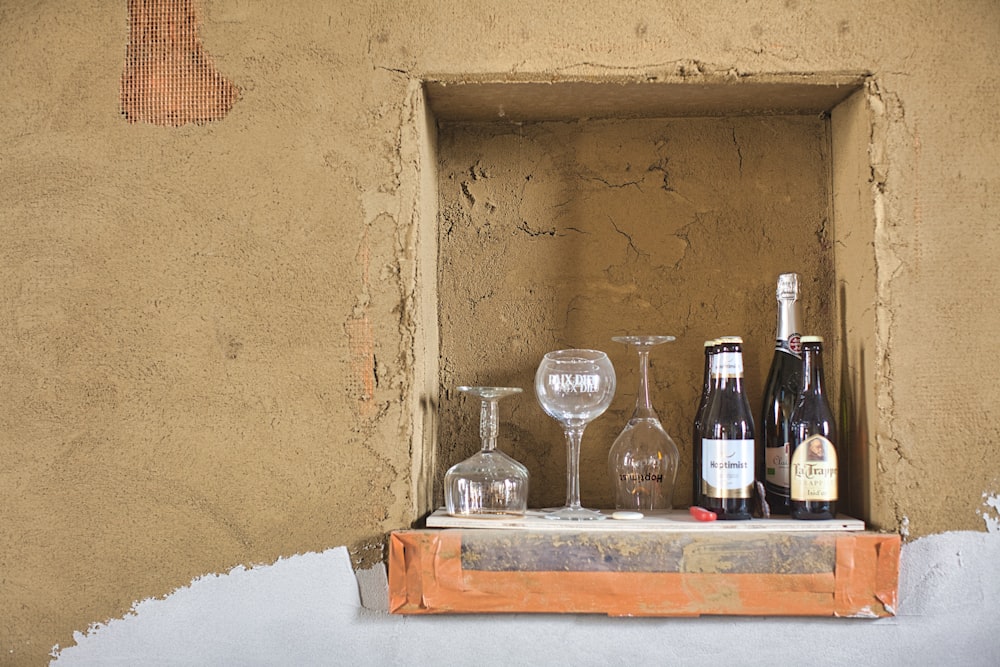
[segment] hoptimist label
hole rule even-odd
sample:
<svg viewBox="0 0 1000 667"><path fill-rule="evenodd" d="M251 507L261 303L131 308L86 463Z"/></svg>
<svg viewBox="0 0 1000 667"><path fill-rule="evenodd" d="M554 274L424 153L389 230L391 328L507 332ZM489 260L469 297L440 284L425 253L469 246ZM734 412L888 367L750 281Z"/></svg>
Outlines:
<svg viewBox="0 0 1000 667"><path fill-rule="evenodd" d="M702 439L702 494L712 498L752 498L754 479L754 440Z"/></svg>
<svg viewBox="0 0 1000 667"><path fill-rule="evenodd" d="M650 482L663 483L663 474L656 472L647 472L643 473L642 472L624 473L619 474L620 481L625 482Z"/></svg>

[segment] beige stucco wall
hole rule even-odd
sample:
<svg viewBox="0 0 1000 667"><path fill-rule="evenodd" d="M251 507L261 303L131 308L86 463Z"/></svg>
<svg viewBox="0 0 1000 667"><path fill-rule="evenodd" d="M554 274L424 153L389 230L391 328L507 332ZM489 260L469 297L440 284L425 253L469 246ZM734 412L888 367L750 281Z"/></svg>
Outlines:
<svg viewBox="0 0 1000 667"><path fill-rule="evenodd" d="M788 269L801 272L803 330L832 337L834 286L831 246L830 139L827 122L817 115L588 120L570 122L445 124L439 133L440 193L440 340L442 388L438 464L443 469L478 450L478 401L462 398L453 388L467 383L522 386L527 393L504 401L501 447L531 470L530 507L559 506L566 498L564 439L558 424L539 409L532 387L539 359L549 350L578 346L606 350L615 367L618 387L608 413L587 426L581 451L581 493L585 506L613 507L612 487L607 470L608 450L635 408L638 383L636 352L610 339L626 333L666 333L678 339L651 352L651 399L681 453L675 503L679 507L691 504L691 428L703 380L704 340L733 332L745 338L745 383L757 414L775 342L775 276Z"/></svg>
<svg viewBox="0 0 1000 667"><path fill-rule="evenodd" d="M408 525L428 504L430 456L420 434L432 424L435 363L427 203L434 163L415 83L440 74L538 78L871 72L876 90L871 178L875 297L869 308L877 335L868 382L874 397L870 451L876 472L871 516L889 530L907 524L910 535L981 527L974 514L998 487L998 398L981 348L1000 323L995 311L1000 118L997 111L1000 10L994 2L763 2L703 4L650 2L508 2L258 2L205 0L201 36L217 67L241 88L241 98L224 121L175 129L127 124L118 113L118 88L127 37L126 3L7 2L0 6L0 418L0 656L16 664L35 664L80 628L125 613L134 600L162 595L200 575L346 543L358 562L377 560L385 531Z"/></svg>

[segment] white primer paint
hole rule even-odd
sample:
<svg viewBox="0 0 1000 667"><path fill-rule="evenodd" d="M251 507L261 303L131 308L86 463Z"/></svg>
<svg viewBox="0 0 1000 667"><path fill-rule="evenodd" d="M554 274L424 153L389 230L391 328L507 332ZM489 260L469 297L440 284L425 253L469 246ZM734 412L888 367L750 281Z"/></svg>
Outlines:
<svg viewBox="0 0 1000 667"><path fill-rule="evenodd" d="M978 512L982 517L986 523L987 531L991 533L996 533L1000 532L1000 497L984 493L983 496L985 509Z"/></svg>
<svg viewBox="0 0 1000 667"><path fill-rule="evenodd" d="M435 665L476 665L547 664L582 666L644 662L652 664L808 664L812 666L856 664L902 665L1000 665L1000 537L995 516L985 517L990 532L953 532L925 537L904 545L901 554L900 605L897 616L885 619L717 617L693 619L612 618L581 615L396 616L387 613L388 597L384 567L354 573L345 547L283 559L271 565L201 577L164 599L139 601L131 614L75 635L76 645L53 652L56 667L124 665ZM986 503L996 511L999 502L994 495Z"/></svg>

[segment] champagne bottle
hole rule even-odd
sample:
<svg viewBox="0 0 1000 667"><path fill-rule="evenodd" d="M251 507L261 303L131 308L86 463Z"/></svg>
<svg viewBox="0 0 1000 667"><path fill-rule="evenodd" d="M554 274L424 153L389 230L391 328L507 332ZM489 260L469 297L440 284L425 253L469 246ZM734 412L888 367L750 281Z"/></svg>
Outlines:
<svg viewBox="0 0 1000 667"><path fill-rule="evenodd" d="M757 478L764 482L765 498L772 514L789 514L789 484L788 467L790 447L790 417L796 403L801 383L802 365L800 354L799 304L798 275L793 272L779 275L776 292L778 307L777 329L774 354L765 387L763 406L759 425L764 456L758 462Z"/></svg>
<svg viewBox="0 0 1000 667"><path fill-rule="evenodd" d="M691 505L698 505L701 486L701 431L710 398L711 383L711 365L717 341L713 339L704 341L704 357L703 386L699 405L695 413L695 418L693 424L692 455L692 478L693 484Z"/></svg>
<svg viewBox="0 0 1000 667"><path fill-rule="evenodd" d="M750 519L755 482L755 450L753 418L743 384L742 337L725 337L719 339L713 359L711 375L712 379L711 397L701 429L701 481L698 505L716 513L719 519L739 520Z"/></svg>
<svg viewBox="0 0 1000 667"><path fill-rule="evenodd" d="M836 502L838 498L838 475L836 422L824 390L822 353L823 339L817 336L803 336L801 340L803 363L801 391L790 421L792 436L790 467L790 514L794 519L833 519L836 514Z"/></svg>

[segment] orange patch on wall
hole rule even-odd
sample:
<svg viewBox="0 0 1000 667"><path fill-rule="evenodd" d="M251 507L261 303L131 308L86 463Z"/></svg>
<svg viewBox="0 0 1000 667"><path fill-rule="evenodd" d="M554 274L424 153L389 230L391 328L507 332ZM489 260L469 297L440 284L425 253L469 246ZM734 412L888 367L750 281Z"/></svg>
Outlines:
<svg viewBox="0 0 1000 667"><path fill-rule="evenodd" d="M347 322L345 327L349 345L351 364L351 377L349 383L351 393L357 401L359 414L364 417L371 417L374 411L373 399L377 380L376 373L376 362L374 352L374 337L371 323L368 317L364 316L353 318Z"/></svg>
<svg viewBox="0 0 1000 667"><path fill-rule="evenodd" d="M211 59L205 51L197 35L197 11L193 0L129 0L130 35L121 82L121 112L132 123L140 121L158 125L178 126L190 123L202 123L223 118L232 107L238 96L238 88L216 71Z"/></svg>
<svg viewBox="0 0 1000 667"><path fill-rule="evenodd" d="M701 535L657 533L570 535L558 532L526 532L481 529L395 531L390 535L389 574L390 612L400 614L492 613L594 613L615 616L673 616L732 615L829 616L875 618L894 615L897 602L900 536L872 533L813 533L735 536L724 534ZM772 551L783 555L773 559L764 555Z"/></svg>

